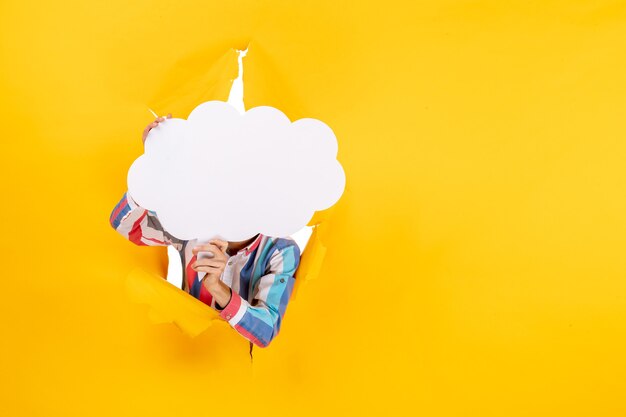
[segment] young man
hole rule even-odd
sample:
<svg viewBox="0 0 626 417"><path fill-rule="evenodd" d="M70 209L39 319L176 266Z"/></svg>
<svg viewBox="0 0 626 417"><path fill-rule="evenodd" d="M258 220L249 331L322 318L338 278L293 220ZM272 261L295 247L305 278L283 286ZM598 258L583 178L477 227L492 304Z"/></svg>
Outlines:
<svg viewBox="0 0 626 417"><path fill-rule="evenodd" d="M295 281L294 275L300 262L300 249L292 238L277 238L259 234L245 241L233 242L214 240L205 245L198 245L197 239L186 241L175 238L163 229L156 213L140 207L127 191L111 213L109 221L115 230L129 240L139 246L164 246L171 245L179 251L183 266L183 284L182 289L218 311L221 317L250 342L250 352L253 344L265 348L278 334ZM143 135L144 142L150 129L165 119L161 117L147 127ZM199 251L208 252L209 258L196 259ZM198 272L207 272L202 281L198 281Z"/></svg>

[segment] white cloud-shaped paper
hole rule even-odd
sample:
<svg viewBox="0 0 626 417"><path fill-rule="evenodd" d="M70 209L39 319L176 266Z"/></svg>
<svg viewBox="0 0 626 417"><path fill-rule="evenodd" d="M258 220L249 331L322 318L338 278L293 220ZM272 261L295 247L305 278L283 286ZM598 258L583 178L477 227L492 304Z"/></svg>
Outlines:
<svg viewBox="0 0 626 417"><path fill-rule="evenodd" d="M131 164L128 174L128 190L135 201L143 207L156 212L164 228L177 238L187 240L219 237L231 241L243 241L259 233L279 237L292 235L307 224L315 212L331 207L340 197L345 187L345 174L337 158L337 140L332 130L323 122L310 118L299 119L292 123L284 113L274 107L262 106L251 108L243 114L231 105L222 101L208 101L197 106L190 114L187 120L175 118L167 119L151 130L145 142L145 152Z"/></svg>

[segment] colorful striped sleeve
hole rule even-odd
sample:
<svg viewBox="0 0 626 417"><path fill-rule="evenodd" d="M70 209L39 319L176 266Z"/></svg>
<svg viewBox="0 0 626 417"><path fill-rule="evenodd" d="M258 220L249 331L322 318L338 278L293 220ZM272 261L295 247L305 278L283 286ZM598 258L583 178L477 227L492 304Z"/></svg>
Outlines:
<svg viewBox="0 0 626 417"><path fill-rule="evenodd" d="M244 337L259 347L267 347L279 332L286 308L292 292L295 281L294 275L300 260L300 251L297 245L293 240L280 238L276 240L269 262L269 269L266 274L259 279L254 287L253 299L251 303L242 298L237 292L233 291L229 302L220 312L220 316Z"/></svg>
<svg viewBox="0 0 626 417"><path fill-rule="evenodd" d="M110 224L116 231L129 240L139 246L163 246L172 245L176 247L182 247L183 241L175 238L164 230L155 212L146 209L138 205L133 199L127 191L113 210L110 216Z"/></svg>

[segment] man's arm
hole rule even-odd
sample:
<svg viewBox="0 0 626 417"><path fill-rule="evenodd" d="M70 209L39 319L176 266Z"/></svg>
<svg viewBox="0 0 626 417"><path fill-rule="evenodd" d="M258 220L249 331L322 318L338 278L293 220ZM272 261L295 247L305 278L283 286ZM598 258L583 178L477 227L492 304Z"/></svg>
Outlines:
<svg viewBox="0 0 626 417"><path fill-rule="evenodd" d="M277 239L269 261L269 269L266 274L259 279L254 288L252 304L245 300L237 292L232 291L221 282L211 290L219 305L225 305L220 312L220 316L227 321L237 331L248 340L261 347L266 347L278 334L295 282L294 274L299 264L300 252L296 243L289 239Z"/></svg>
<svg viewBox="0 0 626 417"><path fill-rule="evenodd" d="M182 249L184 241L174 237L164 230L155 212L151 211L139 206L132 198L127 191L113 210L110 216L110 223L113 228L123 236L132 242L140 246L163 246L172 245L178 250ZM164 121L165 117L158 117L144 129L142 136L142 142L144 145L148 135L152 128L156 127L159 123ZM171 118L173 114L169 113L166 118Z"/></svg>
<svg viewBox="0 0 626 417"><path fill-rule="evenodd" d="M210 291L215 300L216 310L221 311L225 308L221 306L226 306L229 302L231 298L232 294L231 288L226 285L223 281L219 281L213 288L212 286Z"/></svg>
<svg viewBox="0 0 626 417"><path fill-rule="evenodd" d="M182 247L183 241L175 238L164 230L155 212L150 211L138 205L132 198L127 191L113 210L110 216L110 224L116 231L129 240L139 246L162 246L173 245L176 247Z"/></svg>

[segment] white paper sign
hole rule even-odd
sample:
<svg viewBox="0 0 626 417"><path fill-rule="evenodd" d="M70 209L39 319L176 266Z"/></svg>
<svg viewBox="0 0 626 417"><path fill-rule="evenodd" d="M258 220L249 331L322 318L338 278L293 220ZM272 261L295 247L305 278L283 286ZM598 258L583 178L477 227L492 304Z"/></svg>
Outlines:
<svg viewBox="0 0 626 417"><path fill-rule="evenodd" d="M321 121L309 117L292 122L280 110L267 106L258 106L243 113L224 101L208 101L197 106L186 120L177 118L167 119L151 130L145 142L145 153L134 161L128 172L128 190L138 204L157 213L164 228L177 238L186 240L211 238L219 236L228 241L240 241L248 239L259 233L279 237L289 236L303 228L316 211L329 208L340 198L345 186L345 174L337 158L337 140L331 128Z"/></svg>

